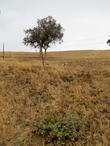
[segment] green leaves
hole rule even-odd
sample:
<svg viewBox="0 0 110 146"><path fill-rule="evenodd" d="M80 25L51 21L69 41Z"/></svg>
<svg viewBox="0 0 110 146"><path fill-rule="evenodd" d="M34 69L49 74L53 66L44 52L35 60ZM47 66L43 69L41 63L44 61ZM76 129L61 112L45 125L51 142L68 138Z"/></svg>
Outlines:
<svg viewBox="0 0 110 146"><path fill-rule="evenodd" d="M37 22L37 26L32 29L29 29L25 30L26 37L25 37L23 41L25 45L29 45L36 48L36 47L45 49L47 50L48 46L49 48L51 44L55 44L55 42L57 42L61 43L62 42L63 34L64 36L63 32L64 30L61 25L56 23L56 20L51 17L53 16L49 16L47 17L42 19L38 19Z"/></svg>
<svg viewBox="0 0 110 146"><path fill-rule="evenodd" d="M110 38L107 42L107 43L110 47Z"/></svg>
<svg viewBox="0 0 110 146"><path fill-rule="evenodd" d="M38 123L36 129L36 134L41 136L46 139L44 140L48 143L51 143L55 145L63 145L67 142L69 141L70 142L74 142L77 137L78 139L78 135L80 127L80 121L78 116L74 114L70 114L72 113L69 114L64 117L54 117L54 120L53 117L49 117L46 119Z"/></svg>

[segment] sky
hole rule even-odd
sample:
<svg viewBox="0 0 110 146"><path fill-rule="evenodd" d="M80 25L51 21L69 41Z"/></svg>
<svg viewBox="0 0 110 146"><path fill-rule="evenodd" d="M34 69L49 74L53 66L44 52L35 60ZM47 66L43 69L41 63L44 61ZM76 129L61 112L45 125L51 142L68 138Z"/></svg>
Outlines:
<svg viewBox="0 0 110 146"><path fill-rule="evenodd" d="M64 33L63 43L61 44L55 43L57 44L48 49L50 51L76 50L95 50L110 49L110 47L106 43L108 39L110 36L110 0L0 0L0 11L1 9L0 18L0 51L2 51L2 47L3 41L5 44L5 50L8 51L35 51L35 49L30 47L25 46L22 42L23 42L23 38L25 37L24 30L29 29L27 28L32 28L37 25L37 19L41 18L41 19L48 16L52 16L55 20L56 18L57 23L60 23L65 30Z"/></svg>

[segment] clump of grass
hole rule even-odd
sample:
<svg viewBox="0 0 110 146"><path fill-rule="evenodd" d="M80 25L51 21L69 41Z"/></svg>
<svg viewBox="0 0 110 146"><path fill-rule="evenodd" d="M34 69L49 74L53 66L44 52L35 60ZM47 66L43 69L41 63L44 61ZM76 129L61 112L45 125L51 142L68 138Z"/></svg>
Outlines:
<svg viewBox="0 0 110 146"><path fill-rule="evenodd" d="M67 115L63 117L64 116L60 115L59 116L54 114L53 116L49 116L45 119L44 119L41 121L39 121L39 124L36 124L36 128L35 131L36 135L38 135L44 138L45 140L45 144L61 145L65 145L68 142L72 142L70 143L77 141L79 135L80 125L80 120L78 116L78 115L71 113Z"/></svg>

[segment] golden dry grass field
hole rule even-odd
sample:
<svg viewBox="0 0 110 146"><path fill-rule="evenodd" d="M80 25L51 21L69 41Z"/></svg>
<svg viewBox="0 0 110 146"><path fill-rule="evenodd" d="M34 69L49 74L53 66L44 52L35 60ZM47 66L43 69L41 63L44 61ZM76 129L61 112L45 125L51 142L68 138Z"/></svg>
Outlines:
<svg viewBox="0 0 110 146"><path fill-rule="evenodd" d="M110 146L110 51L67 51L63 52L59 52L47 53L47 57L45 57L45 63L46 67L44 71L40 60L38 54L34 53L13 53L11 52L5 53L5 61L2 60L2 53L0 53L0 146Z"/></svg>

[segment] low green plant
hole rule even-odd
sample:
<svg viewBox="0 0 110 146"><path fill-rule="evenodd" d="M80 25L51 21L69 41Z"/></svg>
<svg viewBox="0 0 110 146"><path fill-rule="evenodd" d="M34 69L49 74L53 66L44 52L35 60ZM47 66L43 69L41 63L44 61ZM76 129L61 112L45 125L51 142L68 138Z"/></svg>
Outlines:
<svg viewBox="0 0 110 146"><path fill-rule="evenodd" d="M78 138L79 131L80 127L80 120L78 116L74 114L69 114L63 117L62 116L49 117L46 119L42 121L37 124L36 134L44 138L45 139L45 143L48 144L53 143L51 144L58 145L65 145L68 141L71 142L75 142ZM52 118L54 117L54 119Z"/></svg>

